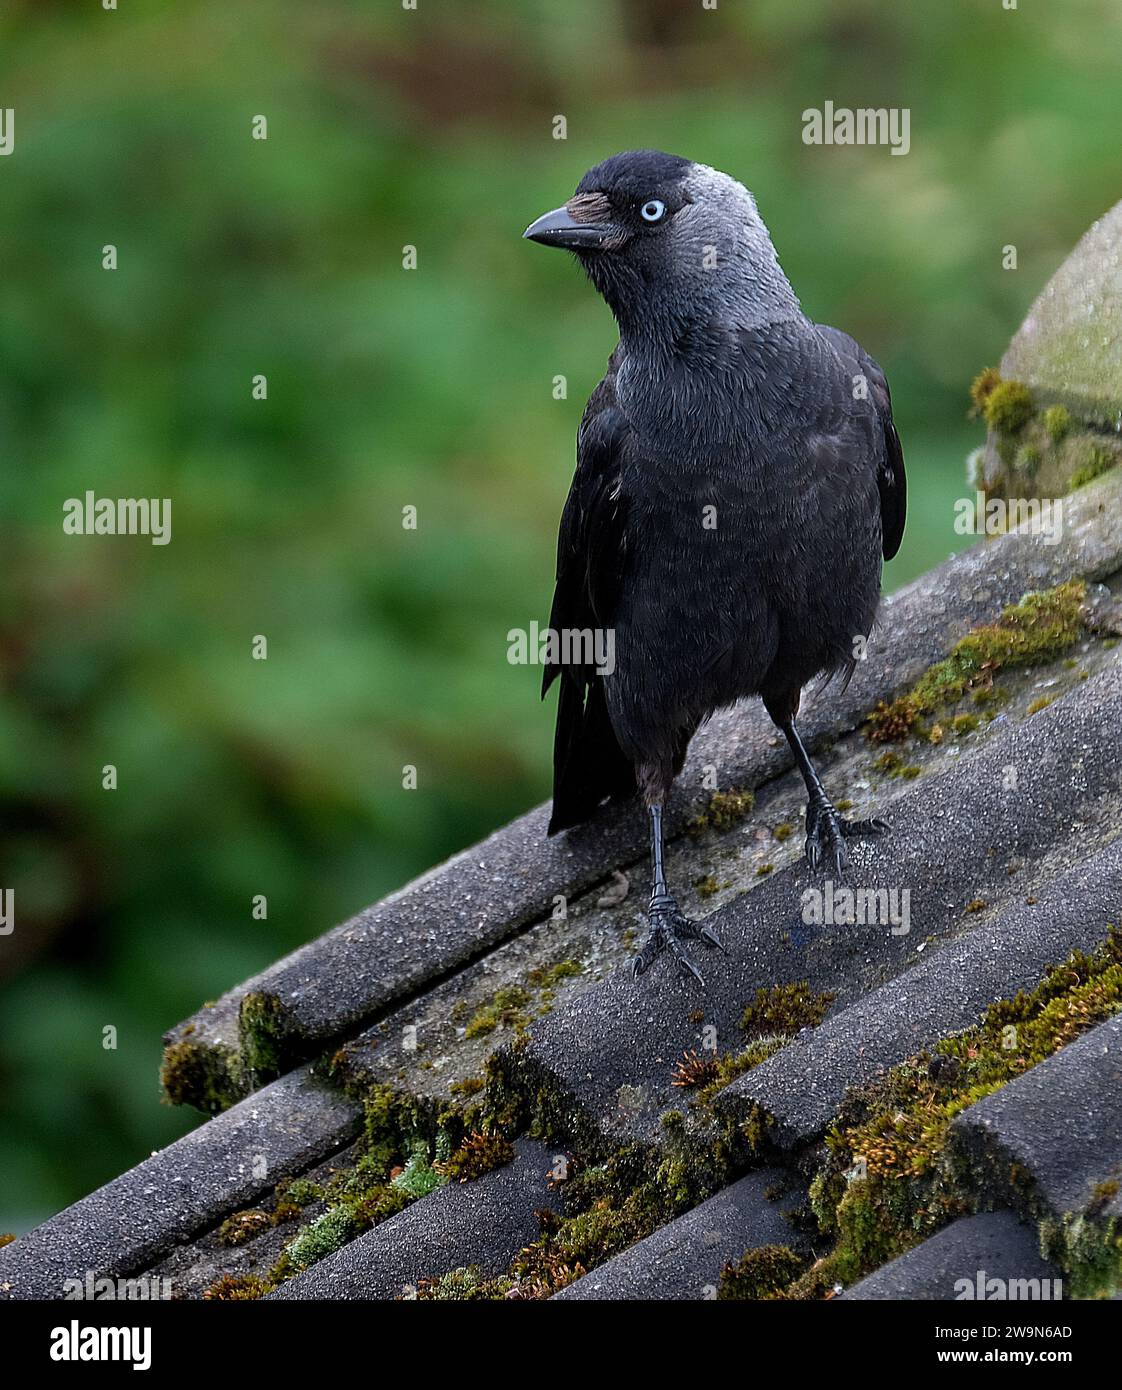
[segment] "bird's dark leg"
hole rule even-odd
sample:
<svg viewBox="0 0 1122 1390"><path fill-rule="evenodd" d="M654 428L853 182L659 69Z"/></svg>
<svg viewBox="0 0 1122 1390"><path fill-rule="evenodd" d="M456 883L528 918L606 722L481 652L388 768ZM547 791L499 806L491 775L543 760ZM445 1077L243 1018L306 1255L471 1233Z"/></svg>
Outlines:
<svg viewBox="0 0 1122 1390"><path fill-rule="evenodd" d="M649 932L632 965L633 974L637 976L643 973L663 950L668 950L675 958L681 971L691 975L700 983L704 983L701 975L681 945L683 939L700 940L710 947L722 947L719 939L709 926L691 921L682 915L674 898L669 892L666 884L663 857L662 806L657 804L649 807L653 888L648 910Z"/></svg>
<svg viewBox="0 0 1122 1390"><path fill-rule="evenodd" d="M788 741L807 788L806 833L805 853L812 871L817 871L825 858L836 876L840 879L849 864L844 841L849 837L885 834L889 828L885 821L878 819L847 821L842 818L828 798L818 774L804 746L792 716L777 722Z"/></svg>

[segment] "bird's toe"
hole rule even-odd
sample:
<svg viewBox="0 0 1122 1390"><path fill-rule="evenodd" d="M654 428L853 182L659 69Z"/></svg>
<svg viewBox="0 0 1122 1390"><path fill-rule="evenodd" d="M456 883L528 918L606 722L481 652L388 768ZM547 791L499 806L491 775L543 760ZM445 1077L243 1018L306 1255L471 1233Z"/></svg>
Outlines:
<svg viewBox="0 0 1122 1390"><path fill-rule="evenodd" d="M698 937L706 946L717 949L727 954L727 949L715 931L709 925L702 925L699 930Z"/></svg>
<svg viewBox="0 0 1122 1390"><path fill-rule="evenodd" d="M679 957L678 965L680 974L687 978L692 977L703 989L705 986L704 978L694 963L687 955L684 954Z"/></svg>
<svg viewBox="0 0 1122 1390"><path fill-rule="evenodd" d="M841 821L842 833L848 838L864 836L880 836L890 833L890 825L881 818L870 818L853 821Z"/></svg>
<svg viewBox="0 0 1122 1390"><path fill-rule="evenodd" d="M822 810L815 816L812 827L807 836L805 850L807 862L812 873L817 873L823 866L839 880L848 868L849 858L845 843L846 833L844 824L836 813Z"/></svg>

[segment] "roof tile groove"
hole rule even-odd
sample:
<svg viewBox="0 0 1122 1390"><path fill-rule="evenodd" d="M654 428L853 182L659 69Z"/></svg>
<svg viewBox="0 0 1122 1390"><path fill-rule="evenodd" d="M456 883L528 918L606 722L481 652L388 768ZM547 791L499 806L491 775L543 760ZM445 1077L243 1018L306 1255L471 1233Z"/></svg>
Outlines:
<svg viewBox="0 0 1122 1390"><path fill-rule="evenodd" d="M961 1218L920 1245L879 1269L840 1295L845 1299L901 1299L942 1301L976 1297L1033 1298L1034 1292L1028 1281L1037 1281L1034 1298L1039 1299L1045 1287L1050 1295L1057 1279L1062 1283L1062 1272L1041 1257L1036 1230L1023 1224L1011 1213L1003 1210Z"/></svg>
<svg viewBox="0 0 1122 1390"><path fill-rule="evenodd" d="M393 1299L414 1296L420 1280L460 1266L477 1265L487 1274L498 1274L522 1245L529 1244L540 1232L535 1212L559 1209L560 1201L548 1178L556 1157L541 1144L523 1139L516 1146L516 1160L472 1183L444 1186L330 1255L268 1295L275 1299Z"/></svg>
<svg viewBox="0 0 1122 1390"><path fill-rule="evenodd" d="M882 1069L923 1050L939 1038L973 1023L990 1001L1033 986L1050 963L1065 959L1073 949L1090 950L1103 936L1106 925L1117 917L1122 897L1122 842L1120 838L1087 860L1058 875L1031 905L1019 898L991 920L944 944L908 971L856 1002L728 1086L718 1099L718 1107L739 1115L757 1104L773 1118L772 1139L788 1148L811 1140L826 1129L847 1086L863 1083Z"/></svg>
<svg viewBox="0 0 1122 1390"><path fill-rule="evenodd" d="M697 1300L715 1297L723 1265L741 1258L746 1251L769 1244L802 1246L806 1241L796 1233L786 1216L794 1204L791 1198L775 1200L771 1189L782 1187L787 1176L780 1170L761 1169L743 1178L554 1295L558 1300Z"/></svg>

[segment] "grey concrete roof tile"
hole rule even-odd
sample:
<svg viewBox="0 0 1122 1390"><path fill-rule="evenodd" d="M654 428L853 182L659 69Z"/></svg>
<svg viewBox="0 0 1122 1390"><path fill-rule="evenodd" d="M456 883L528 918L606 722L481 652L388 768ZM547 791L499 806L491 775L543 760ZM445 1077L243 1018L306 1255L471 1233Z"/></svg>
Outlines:
<svg viewBox="0 0 1122 1390"><path fill-rule="evenodd" d="M984 1186L998 1198L1011 1195L1006 1177L1013 1162L1032 1179L1033 1197L1055 1216L1084 1213L1093 1206L1103 1219L1122 1218L1122 1023L1121 1014L1098 1025L1008 1085L969 1108L953 1122L952 1134L973 1162Z"/></svg>

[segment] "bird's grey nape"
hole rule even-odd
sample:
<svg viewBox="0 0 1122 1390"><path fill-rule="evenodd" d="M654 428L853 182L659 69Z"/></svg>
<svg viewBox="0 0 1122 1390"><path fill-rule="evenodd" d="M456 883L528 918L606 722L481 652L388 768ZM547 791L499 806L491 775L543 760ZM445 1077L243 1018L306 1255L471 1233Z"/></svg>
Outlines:
<svg viewBox="0 0 1122 1390"><path fill-rule="evenodd" d="M705 165L694 164L683 183L690 200L679 212L668 229L671 240L675 279L681 290L696 302L698 314L710 322L747 330L801 316L800 303L781 267L772 240L751 193L731 176Z"/></svg>

